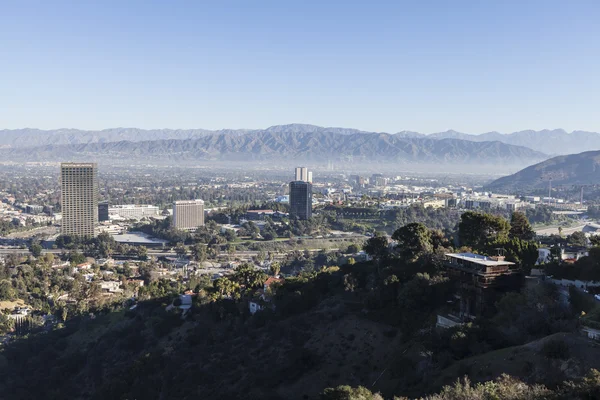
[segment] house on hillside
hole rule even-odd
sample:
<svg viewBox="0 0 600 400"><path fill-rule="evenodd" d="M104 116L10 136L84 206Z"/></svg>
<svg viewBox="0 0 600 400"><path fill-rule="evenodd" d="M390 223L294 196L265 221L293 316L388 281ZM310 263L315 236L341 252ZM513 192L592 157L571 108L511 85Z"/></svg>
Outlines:
<svg viewBox="0 0 600 400"><path fill-rule="evenodd" d="M561 249L561 260L578 260L581 258L589 255L589 251L586 247L578 246L568 246Z"/></svg>
<svg viewBox="0 0 600 400"><path fill-rule="evenodd" d="M185 317L192 307L193 303L193 294L186 291L185 293L178 296L171 304L166 307L166 311L180 311L182 317Z"/></svg>
<svg viewBox="0 0 600 400"><path fill-rule="evenodd" d="M487 256L471 253L450 253L445 255L444 266L451 278L458 282L459 288L456 294L458 309L454 310L457 316L462 320L470 319L483 313L487 306L497 301L502 294L513 287L517 287L516 281L522 277L520 268L512 262L506 261L503 256Z"/></svg>
<svg viewBox="0 0 600 400"><path fill-rule="evenodd" d="M274 284L280 284L284 283L285 279L281 277L278 276L274 277L269 277L265 282L262 289L257 290L255 294L253 299L249 301L249 310L252 315L261 310L271 302L272 298L271 299L272 294L269 289L273 287Z"/></svg>
<svg viewBox="0 0 600 400"><path fill-rule="evenodd" d="M100 283L100 287L103 293L106 294L110 294L121 293L124 291L121 287L121 282L119 281L103 281L101 282Z"/></svg>

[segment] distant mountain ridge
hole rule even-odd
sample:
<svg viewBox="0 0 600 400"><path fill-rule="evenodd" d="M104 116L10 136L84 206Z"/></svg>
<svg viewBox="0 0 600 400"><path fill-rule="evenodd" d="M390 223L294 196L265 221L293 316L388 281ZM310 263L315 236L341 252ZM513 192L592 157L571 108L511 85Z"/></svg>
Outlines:
<svg viewBox="0 0 600 400"><path fill-rule="evenodd" d="M382 133L365 133L347 130L333 131L316 130L308 133L302 128L297 130L283 129L272 129L256 132L215 133L203 134L196 138L134 141L100 142L36 146L0 149L0 156L3 160L20 161L56 161L88 159L107 160L168 160L179 163L192 162L200 160L229 161L325 161L329 160L353 163L393 163L397 164L424 163L435 165L451 164L464 165L508 165L512 167L523 166L548 158L545 154L523 147L510 145L499 142L477 142L452 139L434 139L427 137L407 137Z"/></svg>
<svg viewBox="0 0 600 400"><path fill-rule="evenodd" d="M600 184L600 151L590 151L581 153L555 157L528 167L516 173L496 180L487 186L489 189L497 191L512 191L525 188L530 189L540 188L548 186L548 181L552 181L552 186L565 185L595 185Z"/></svg>
<svg viewBox="0 0 600 400"><path fill-rule="evenodd" d="M528 130L505 134L497 132L490 132L477 135L468 134L452 131L431 134L429 136L437 139L446 138L450 138L481 142L482 141L499 141L508 144L527 147L548 154L567 154L578 153L591 150L600 150L600 133L583 131L574 131L569 133L562 129L536 131Z"/></svg>
<svg viewBox="0 0 600 400"><path fill-rule="evenodd" d="M195 129L152 129L148 130L136 128L113 128L95 131L72 129L43 130L28 128L12 130L0 130L0 147L33 147L49 145L83 144L128 141L135 142L174 139L178 140L195 139L210 135L220 134L236 136L252 133L259 133L263 132L278 133L288 132L293 133L331 133L344 134L371 133L354 129L332 127L328 128L305 124L289 124L272 126L265 129L227 129L217 130Z"/></svg>
<svg viewBox="0 0 600 400"><path fill-rule="evenodd" d="M197 139L208 136L217 135L239 136L250 134L273 133L330 133L342 135L367 134L378 135L382 132L369 132L350 128L324 127L306 124L290 124L273 126L265 129L226 129L214 131L203 129L155 129L147 130L135 128L115 128L96 131L89 131L73 129L42 130L36 129L0 130L0 148L36 147L50 145L74 145L128 141L135 142L162 140L178 140ZM394 134L401 138L456 139L477 142L497 141L507 144L526 147L539 152L552 155L577 153L590 150L600 150L600 133L581 131L574 131L569 133L561 129L536 131L528 130L506 134L495 132L490 132L477 135L463 133L451 130L427 135L412 131L402 131Z"/></svg>

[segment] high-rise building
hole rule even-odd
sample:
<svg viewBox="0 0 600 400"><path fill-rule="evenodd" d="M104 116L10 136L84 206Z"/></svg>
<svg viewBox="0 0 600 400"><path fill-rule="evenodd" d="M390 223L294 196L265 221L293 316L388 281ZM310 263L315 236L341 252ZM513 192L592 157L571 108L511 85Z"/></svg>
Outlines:
<svg viewBox="0 0 600 400"><path fill-rule="evenodd" d="M313 172L311 171L309 171L307 177L307 182L312 183L313 179Z"/></svg>
<svg viewBox="0 0 600 400"><path fill-rule="evenodd" d="M109 205L108 201L98 202L98 220L101 222L108 221L109 219Z"/></svg>
<svg viewBox="0 0 600 400"><path fill-rule="evenodd" d="M197 199L198 200L180 201L175 201L173 208L172 226L178 229L191 231L196 229L200 226L204 226L204 201Z"/></svg>
<svg viewBox="0 0 600 400"><path fill-rule="evenodd" d="M310 182L300 181L294 181L289 183L290 203L290 216L303 220L311 218L312 214L312 185Z"/></svg>
<svg viewBox="0 0 600 400"><path fill-rule="evenodd" d="M97 163L61 163L61 194L62 222L61 233L64 235L95 236L98 219L98 188Z"/></svg>
<svg viewBox="0 0 600 400"><path fill-rule="evenodd" d="M295 180L297 181L301 181L308 182L309 178L308 171L307 167L296 167L295 170Z"/></svg>

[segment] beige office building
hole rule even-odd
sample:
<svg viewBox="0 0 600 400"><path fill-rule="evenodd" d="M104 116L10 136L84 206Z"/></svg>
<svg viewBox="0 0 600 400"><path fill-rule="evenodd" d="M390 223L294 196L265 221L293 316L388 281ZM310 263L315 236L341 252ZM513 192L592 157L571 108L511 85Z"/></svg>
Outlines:
<svg viewBox="0 0 600 400"><path fill-rule="evenodd" d="M61 233L65 235L92 236L96 236L96 228L98 221L98 176L96 163L61 163L61 206L62 210Z"/></svg>
<svg viewBox="0 0 600 400"><path fill-rule="evenodd" d="M188 231L195 230L200 226L204 226L204 201L197 199L198 200L180 201L175 201L173 208L172 226L175 228Z"/></svg>
<svg viewBox="0 0 600 400"><path fill-rule="evenodd" d="M295 170L295 181L304 181L304 182L308 181L308 169L305 167L296 167Z"/></svg>
<svg viewBox="0 0 600 400"><path fill-rule="evenodd" d="M312 183L312 171L308 171L307 167L296 167L295 170L295 181L299 181L308 182Z"/></svg>

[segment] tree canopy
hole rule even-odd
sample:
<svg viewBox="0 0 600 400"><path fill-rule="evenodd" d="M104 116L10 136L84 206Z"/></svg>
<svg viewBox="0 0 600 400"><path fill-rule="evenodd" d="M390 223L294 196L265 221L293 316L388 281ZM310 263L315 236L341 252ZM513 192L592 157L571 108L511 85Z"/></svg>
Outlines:
<svg viewBox="0 0 600 400"><path fill-rule="evenodd" d="M461 246L468 246L478 250L485 248L490 243L499 240L507 239L510 228L508 221L502 217L479 212L468 211L462 214L459 226L459 237Z"/></svg>
<svg viewBox="0 0 600 400"><path fill-rule="evenodd" d="M398 252L402 258L409 261L413 261L425 253L431 252L433 250L431 233L427 227L420 223L411 223L398 229L393 233L392 238L397 241Z"/></svg>
<svg viewBox="0 0 600 400"><path fill-rule="evenodd" d="M509 236L512 238L516 238L527 241L535 239L535 233L530 224L525 214L518 212L513 212L510 223L510 227Z"/></svg>

